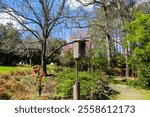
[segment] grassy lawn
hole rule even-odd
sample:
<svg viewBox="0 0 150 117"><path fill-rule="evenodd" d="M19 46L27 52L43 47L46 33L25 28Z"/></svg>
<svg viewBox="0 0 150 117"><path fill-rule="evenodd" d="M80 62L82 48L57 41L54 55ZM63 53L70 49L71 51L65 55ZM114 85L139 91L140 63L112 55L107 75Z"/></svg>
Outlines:
<svg viewBox="0 0 150 117"><path fill-rule="evenodd" d="M144 94L143 100L150 100L150 91L148 90L141 89L140 92L143 96Z"/></svg>
<svg viewBox="0 0 150 117"><path fill-rule="evenodd" d="M15 67L7 66L0 66L0 74L8 74L12 72L21 71L22 71L32 68L29 66L22 66L24 67L19 66Z"/></svg>

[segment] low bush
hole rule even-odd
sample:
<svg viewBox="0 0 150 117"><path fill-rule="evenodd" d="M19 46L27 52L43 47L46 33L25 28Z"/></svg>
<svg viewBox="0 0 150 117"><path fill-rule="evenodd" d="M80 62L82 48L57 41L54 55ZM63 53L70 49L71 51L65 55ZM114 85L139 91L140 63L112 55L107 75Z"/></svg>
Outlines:
<svg viewBox="0 0 150 117"><path fill-rule="evenodd" d="M107 80L106 76L103 72L99 71L92 73L90 73L85 71L81 71L79 72L80 86L80 99L84 100L95 99L108 99L109 97L109 89L107 85ZM62 99L72 99L73 95L73 85L75 82L75 69L71 68L64 68L63 71L62 71L57 74L57 79L56 77L57 83L57 87L56 91L57 93L57 97L60 97Z"/></svg>
<svg viewBox="0 0 150 117"><path fill-rule="evenodd" d="M150 66L142 66L138 69L140 69L139 74L139 78L136 79L135 77L135 80L127 80L127 82L125 84L136 87L137 88L150 89Z"/></svg>
<svg viewBox="0 0 150 117"><path fill-rule="evenodd" d="M57 72L57 66L54 64L50 65L48 65L47 68L48 74L53 74Z"/></svg>

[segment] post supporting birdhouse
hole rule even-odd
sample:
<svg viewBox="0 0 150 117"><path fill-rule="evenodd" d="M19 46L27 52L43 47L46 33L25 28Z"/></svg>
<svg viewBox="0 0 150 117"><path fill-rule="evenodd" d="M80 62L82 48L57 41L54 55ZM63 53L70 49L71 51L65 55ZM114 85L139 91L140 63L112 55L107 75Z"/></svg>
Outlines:
<svg viewBox="0 0 150 117"><path fill-rule="evenodd" d="M80 59L85 57L86 55L86 41L88 40L83 39L85 40L81 39L76 39L74 40L74 44L73 48L74 46L73 50L74 48L74 53L73 53L76 65L76 77L75 84L73 86L73 99L75 100L79 100L80 98L80 82L78 76L78 69L79 61Z"/></svg>

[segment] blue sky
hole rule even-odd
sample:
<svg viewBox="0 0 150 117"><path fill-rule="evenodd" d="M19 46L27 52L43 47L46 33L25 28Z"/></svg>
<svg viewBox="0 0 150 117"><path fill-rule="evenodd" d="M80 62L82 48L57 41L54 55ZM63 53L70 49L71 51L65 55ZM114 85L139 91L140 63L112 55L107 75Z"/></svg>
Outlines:
<svg viewBox="0 0 150 117"><path fill-rule="evenodd" d="M70 35L74 29L66 28L65 27L61 29L60 27L64 26L63 25L59 25L52 33L52 35L55 35L55 37L60 37L64 39L69 40ZM21 29L22 28L18 23L13 20L11 20L11 17L4 13L0 13L0 23L4 24L4 25L8 23L8 22L12 22L17 29ZM77 8L81 7L81 4L77 2L75 1L77 0L68 0L67 4L70 8L72 11L72 12L76 10ZM85 7L84 10L87 11L91 11L93 10L93 6L91 5L92 6ZM137 0L135 1L139 3L142 2L150 1L150 0ZM81 0L84 2L82 3L86 3L92 0ZM69 24L72 24L70 21ZM33 27L32 23L31 26L32 27ZM10 0L6 0L8 1ZM72 14L74 14L73 12ZM84 21L83 23L85 23Z"/></svg>
<svg viewBox="0 0 150 117"><path fill-rule="evenodd" d="M52 35L54 35L56 37L60 37L64 39L69 40L70 34L71 34L74 29L75 31L74 27L73 29L64 27L64 25L60 25L52 31ZM5 25L9 22L11 22L14 26L15 27L20 30L20 29L24 28L15 21L11 19L13 18L11 17L5 13L0 13L0 23L1 23ZM75 12L72 11L74 11L78 8L81 7L81 4L77 2L75 1L77 0L68 0L67 5L67 7L68 5L71 11L69 12L74 15L75 15ZM86 11L91 11L93 6L89 6L83 9ZM12 0L5 0L3 1L8 2L8 4L12 5L14 1ZM36 28L36 26L32 24L28 25L28 27ZM71 26L72 22L69 21L69 25ZM57 9L54 9L55 13ZM87 1L83 2L86 3L86 2ZM57 7L58 6L54 7L57 8ZM36 6L38 5L37 3ZM18 7L17 9L19 9ZM24 20L23 18L22 20ZM62 27L64 28L61 28Z"/></svg>

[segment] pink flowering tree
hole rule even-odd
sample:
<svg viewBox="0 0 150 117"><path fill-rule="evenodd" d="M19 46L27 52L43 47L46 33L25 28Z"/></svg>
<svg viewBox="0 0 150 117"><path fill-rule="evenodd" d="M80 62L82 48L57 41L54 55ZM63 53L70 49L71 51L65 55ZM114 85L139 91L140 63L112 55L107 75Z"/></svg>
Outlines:
<svg viewBox="0 0 150 117"><path fill-rule="evenodd" d="M74 65L73 52L73 44L68 44L70 45L67 45L62 48L60 56L61 56L61 60L63 65L69 66L73 66ZM89 36L88 32L83 30L76 30L74 31L73 31L69 39L70 39L70 42L74 41L76 39L84 39ZM88 41L86 44L86 47L87 53L90 49L90 44Z"/></svg>
<svg viewBox="0 0 150 117"><path fill-rule="evenodd" d="M62 64L66 66L73 66L74 65L73 52L73 44L69 44L69 45L64 46L61 51L61 54L60 55Z"/></svg>

